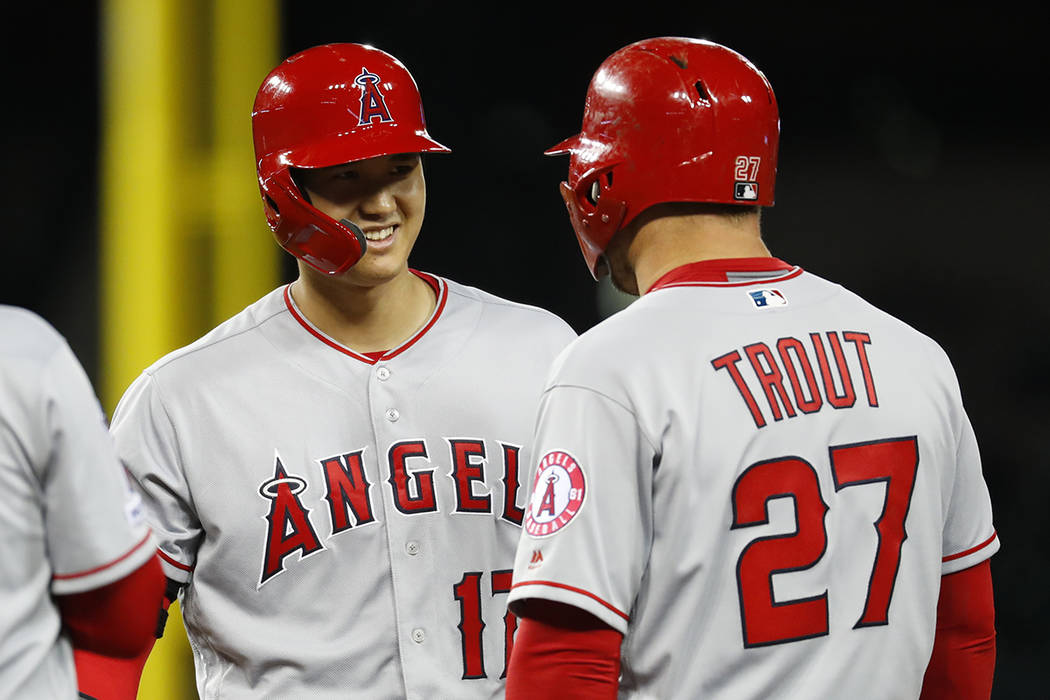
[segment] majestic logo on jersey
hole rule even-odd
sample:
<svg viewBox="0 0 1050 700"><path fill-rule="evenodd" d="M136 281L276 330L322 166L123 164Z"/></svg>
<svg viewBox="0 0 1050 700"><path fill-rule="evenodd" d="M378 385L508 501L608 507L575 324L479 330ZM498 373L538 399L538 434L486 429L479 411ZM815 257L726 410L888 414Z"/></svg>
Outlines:
<svg viewBox="0 0 1050 700"><path fill-rule="evenodd" d="M385 102L385 97L379 86L381 80L379 76L370 72L362 66L362 72L356 78L354 82L361 90L359 121L359 126L369 125L377 118L381 123L394 121Z"/></svg>
<svg viewBox="0 0 1050 700"><path fill-rule="evenodd" d="M542 551L538 549L533 550L528 568L531 570L537 568L543 564L543 560Z"/></svg>
<svg viewBox="0 0 1050 700"><path fill-rule="evenodd" d="M556 450L547 453L539 462L536 476L524 526L527 532L534 537L545 537L553 534L569 523L582 507L586 491L584 474L578 462L568 453Z"/></svg>
<svg viewBox="0 0 1050 700"><path fill-rule="evenodd" d="M787 300L783 294L778 289L760 289L747 292L752 300L756 308L767 308L787 305Z"/></svg>

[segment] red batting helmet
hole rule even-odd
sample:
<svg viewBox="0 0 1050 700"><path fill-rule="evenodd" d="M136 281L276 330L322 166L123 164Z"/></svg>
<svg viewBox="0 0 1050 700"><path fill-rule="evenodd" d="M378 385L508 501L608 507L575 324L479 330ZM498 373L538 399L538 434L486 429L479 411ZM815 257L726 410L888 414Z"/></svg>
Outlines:
<svg viewBox="0 0 1050 700"><path fill-rule="evenodd" d="M257 93L251 116L259 185L261 189L267 221L281 247L325 274L337 275L354 265L365 252L366 240L355 224L347 220L337 221L317 210L303 195L291 176L290 168L318 168L399 153L449 152L448 148L433 140L427 132L418 88L405 66L393 56L373 47L357 44L330 44L311 48L287 58L266 77Z"/></svg>
<svg viewBox="0 0 1050 700"><path fill-rule="evenodd" d="M601 257L613 236L649 206L663 202L709 202L771 206L773 202L780 120L773 90L763 74L741 54L711 42L685 38L665 37L639 41L614 53L602 63L588 87L581 133L545 151L548 155L571 154L568 179L560 188L587 264L596 279L605 273Z"/></svg>

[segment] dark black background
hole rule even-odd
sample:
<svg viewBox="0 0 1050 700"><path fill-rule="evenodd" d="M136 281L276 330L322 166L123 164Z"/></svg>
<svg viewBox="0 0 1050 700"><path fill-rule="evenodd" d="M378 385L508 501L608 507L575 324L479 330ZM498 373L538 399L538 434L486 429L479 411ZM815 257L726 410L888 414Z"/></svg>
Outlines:
<svg viewBox="0 0 1050 700"><path fill-rule="evenodd" d="M658 35L696 36L724 43L744 53L766 73L778 95L783 129L776 206L764 215L764 236L775 255L843 284L939 341L953 358L979 441L1003 549L993 560L999 633L996 698L1038 697L1048 652L1048 488L1050 484L1048 335L1047 230L1043 209L1047 194L1047 29L1050 15L1044 4L989 3L971 10L915 3L899 8L789 3L636 3L626 8L598 3L541 3L469 9L438 2L339 3L301 1L282 5L282 56L321 42L369 42L403 59L421 87L431 134L455 152L427 160L428 212L412 265L555 311L581 332L599 320L594 285L583 265L555 186L565 175L565 159L542 157L541 150L578 130L586 84L603 57L631 41ZM6 8L2 29L5 47L2 208L4 214L0 301L34 308L66 335L94 378L98 377L97 263L99 123L99 5L90 2Z"/></svg>

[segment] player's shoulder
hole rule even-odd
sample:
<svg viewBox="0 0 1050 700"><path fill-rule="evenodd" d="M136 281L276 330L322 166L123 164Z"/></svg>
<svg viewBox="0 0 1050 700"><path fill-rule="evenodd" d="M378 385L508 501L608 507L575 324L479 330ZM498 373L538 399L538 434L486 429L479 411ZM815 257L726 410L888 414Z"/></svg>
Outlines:
<svg viewBox="0 0 1050 700"><path fill-rule="evenodd" d="M67 396L81 387L70 384L82 379L87 382L83 368L66 339L50 322L34 312L21 307L0 305L0 383L11 396L7 398L8 408L14 403L13 395L22 396L27 406L59 396Z"/></svg>
<svg viewBox="0 0 1050 700"><path fill-rule="evenodd" d="M487 322L498 319L518 327L524 327L533 332L544 330L555 335L561 335L567 338L575 337L576 333L565 321L556 314L539 306L513 301L476 287L457 282L443 277L442 279L447 286L449 295L457 299L460 303L482 305Z"/></svg>
<svg viewBox="0 0 1050 700"><path fill-rule="evenodd" d="M554 382L596 387L618 382L624 375L641 374L639 365L643 365L666 340L652 314L640 309L644 296L625 308L603 319L583 332L564 348L552 365L550 378Z"/></svg>
<svg viewBox="0 0 1050 700"><path fill-rule="evenodd" d="M884 309L860 294L844 286L826 280L809 273L809 277L837 287L843 304L851 306L855 309L858 320L863 319L869 326L876 325L885 333L891 334L892 342L910 344L918 348L923 348L936 355L948 357L938 341L901 318Z"/></svg>
<svg viewBox="0 0 1050 700"><path fill-rule="evenodd" d="M49 322L35 312L21 307L0 304L0 354L5 356L30 358L42 362L58 349L65 346L66 340Z"/></svg>
<svg viewBox="0 0 1050 700"><path fill-rule="evenodd" d="M218 325L196 340L164 355L144 370L145 375L179 374L184 371L198 371L212 364L212 358L219 353L237 352L236 346L245 342L251 342L254 332L276 316L288 313L284 298L284 285L272 291Z"/></svg>
<svg viewBox="0 0 1050 700"><path fill-rule="evenodd" d="M954 392L958 393L958 381L954 367L948 352L936 339L858 293L840 284L828 281L808 272L807 277L836 288L837 293L834 302L837 306L838 315L845 323L843 330L867 333L885 354L887 348L899 361L901 366L910 367L924 377L953 388Z"/></svg>

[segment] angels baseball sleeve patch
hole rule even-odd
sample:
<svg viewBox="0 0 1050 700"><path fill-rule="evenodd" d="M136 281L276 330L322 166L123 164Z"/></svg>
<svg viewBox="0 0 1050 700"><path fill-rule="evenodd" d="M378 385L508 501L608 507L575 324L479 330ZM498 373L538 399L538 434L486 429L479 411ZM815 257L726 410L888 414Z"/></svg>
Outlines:
<svg viewBox="0 0 1050 700"><path fill-rule="evenodd" d="M567 525L582 508L586 492L586 487L583 469L574 457L564 451L554 450L547 453L539 462L524 527L532 537L544 537L552 535Z"/></svg>

